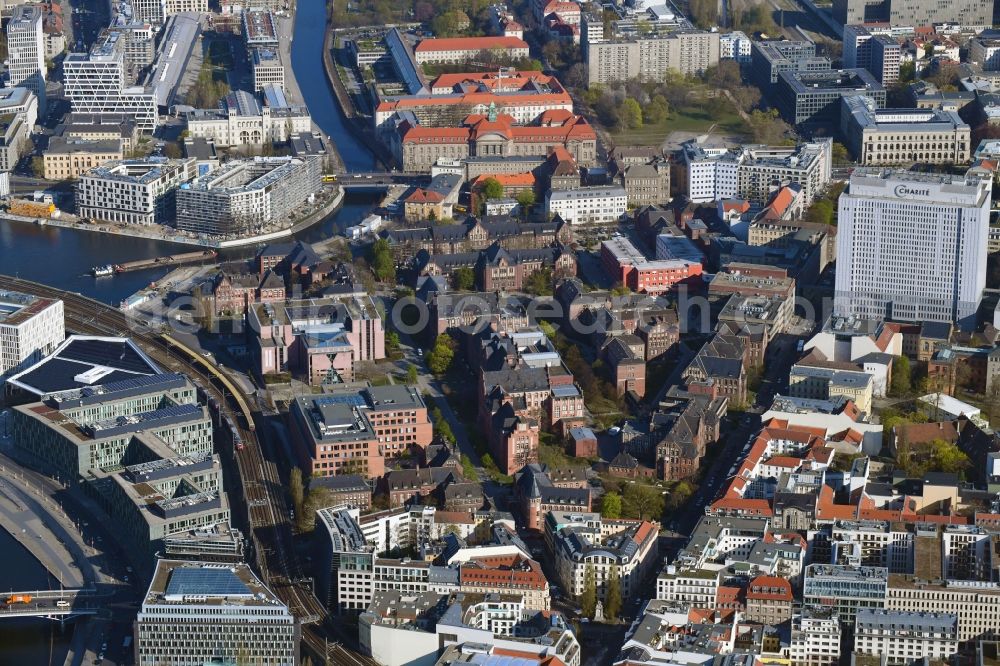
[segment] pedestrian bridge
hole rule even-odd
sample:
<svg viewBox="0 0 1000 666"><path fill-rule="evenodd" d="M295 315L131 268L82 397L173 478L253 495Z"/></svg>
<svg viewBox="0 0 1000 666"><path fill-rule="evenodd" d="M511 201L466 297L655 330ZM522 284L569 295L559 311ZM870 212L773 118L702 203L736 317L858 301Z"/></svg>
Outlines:
<svg viewBox="0 0 1000 666"><path fill-rule="evenodd" d="M0 620L8 618L39 617L50 619L66 619L73 616L98 614L104 607L97 590L91 588L35 591L12 591L0 594ZM7 602L18 599L31 601L21 601Z"/></svg>

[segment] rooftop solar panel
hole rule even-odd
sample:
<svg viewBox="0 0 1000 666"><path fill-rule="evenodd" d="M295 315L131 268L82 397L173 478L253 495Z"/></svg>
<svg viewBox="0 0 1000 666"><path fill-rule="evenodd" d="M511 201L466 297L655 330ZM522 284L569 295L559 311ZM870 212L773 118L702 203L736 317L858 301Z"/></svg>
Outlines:
<svg viewBox="0 0 1000 666"><path fill-rule="evenodd" d="M85 386L81 382L75 381L75 377L87 369L87 365L61 358L50 358L34 367L18 377L19 382L24 385L29 385L40 394ZM114 382L124 380L134 375L119 371L115 371L102 378L102 382Z"/></svg>
<svg viewBox="0 0 1000 666"><path fill-rule="evenodd" d="M177 568L171 574L165 592L165 596L196 596L221 597L252 596L251 590L230 568Z"/></svg>
<svg viewBox="0 0 1000 666"><path fill-rule="evenodd" d="M22 373L15 375L8 380L12 385L38 395L115 383L144 376L158 374L160 370L126 339L101 339L73 336L68 339L51 355Z"/></svg>
<svg viewBox="0 0 1000 666"><path fill-rule="evenodd" d="M313 399L314 404L318 407L329 405L342 405L358 407L366 406L367 403L362 395L358 393L347 393L341 394L318 396Z"/></svg>
<svg viewBox="0 0 1000 666"><path fill-rule="evenodd" d="M132 372L149 373L150 369L149 365L126 340L114 341L90 339L78 339L70 342L59 355L65 358L78 360L95 365L102 365Z"/></svg>

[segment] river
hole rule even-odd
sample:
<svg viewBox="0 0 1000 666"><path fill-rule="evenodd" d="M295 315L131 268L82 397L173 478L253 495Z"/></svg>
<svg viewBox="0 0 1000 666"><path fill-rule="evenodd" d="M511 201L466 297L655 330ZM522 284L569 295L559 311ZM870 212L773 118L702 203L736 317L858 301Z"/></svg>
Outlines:
<svg viewBox="0 0 1000 666"><path fill-rule="evenodd" d="M62 628L59 623L46 620L22 619L0 620L0 664L63 664L72 634L71 623ZM0 570L0 594L4 595L11 590L58 589L57 584L31 554L4 530L0 529L0 550L4 563Z"/></svg>
<svg viewBox="0 0 1000 666"><path fill-rule="evenodd" d="M189 247L155 241L34 225L0 220L0 272L38 281L114 304L167 273L167 269L155 269L96 279L89 275L89 269L94 266L189 251ZM325 25L325 7L322 0L303 0L297 14L292 52L292 66L314 120L336 146L348 170L365 171L373 169L374 159L368 147L351 133L327 84L321 58ZM2 620L0 624L0 664L63 664L71 634L71 624L63 631L58 624L43 620ZM0 552L3 562L0 572L0 593L9 589L50 588L51 581L39 563L4 531L0 530ZM368 197L347 197L339 211L295 236L299 239L312 242L327 238L360 221L376 204ZM250 247L222 252L223 258L230 259L253 256L255 249Z"/></svg>
<svg viewBox="0 0 1000 666"><path fill-rule="evenodd" d="M17 223L0 220L0 273L15 275L86 295L114 305L150 283L163 277L169 269L161 268L96 279L89 275L89 270L94 266L189 251L189 247L164 242ZM329 87L322 62L322 52L326 22L325 4L320 0L302 0L296 14L292 52L292 67L314 121L336 146L348 169L355 171L372 171L374 158L367 145L351 132ZM296 238L312 242L324 239L361 220L375 205L371 196L348 197L340 209L324 220L297 234ZM248 247L224 251L223 258L230 259L252 256L256 248Z"/></svg>

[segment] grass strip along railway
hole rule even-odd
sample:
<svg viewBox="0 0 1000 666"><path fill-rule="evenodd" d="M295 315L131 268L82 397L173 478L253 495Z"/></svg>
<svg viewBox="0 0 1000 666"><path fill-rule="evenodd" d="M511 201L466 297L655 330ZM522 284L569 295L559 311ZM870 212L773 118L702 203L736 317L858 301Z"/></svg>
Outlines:
<svg viewBox="0 0 1000 666"><path fill-rule="evenodd" d="M356 646L357 636L347 631L344 626L322 621L328 613L311 589L302 583L306 578L292 547L292 526L289 517L289 502L277 463L268 442L258 436L260 413L252 410L245 394L220 367L175 338L140 325L115 308L76 293L62 291L31 281L0 275L0 288L63 300L67 329L77 334L130 337L152 358L165 368L188 375L201 391L226 431L233 446L232 453L244 502L229 502L233 508L243 507L246 511L244 527L250 536L252 552L248 561L302 623L302 640L314 657L324 663L358 666L375 666L373 660L346 648L340 642ZM223 438L216 436L217 450ZM237 489L230 487L231 497Z"/></svg>

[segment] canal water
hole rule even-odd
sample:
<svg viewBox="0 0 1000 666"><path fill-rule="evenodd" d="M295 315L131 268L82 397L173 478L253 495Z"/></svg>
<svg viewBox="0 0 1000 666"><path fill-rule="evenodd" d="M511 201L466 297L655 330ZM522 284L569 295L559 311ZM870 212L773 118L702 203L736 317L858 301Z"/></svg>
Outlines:
<svg viewBox="0 0 1000 666"><path fill-rule="evenodd" d="M62 665L66 657L72 633L71 623L62 628L59 623L46 620L24 619L0 620L0 664ZM4 530L0 529L0 595L6 601L6 594L12 590L28 590L55 589L58 585L31 554Z"/></svg>
<svg viewBox="0 0 1000 666"><path fill-rule="evenodd" d="M166 274L167 269L153 269L104 278L93 278L89 273L90 267L187 251L190 247L136 238L114 236L0 220L0 273L38 281L114 304ZM292 66L314 120L336 146L348 169L355 171L373 170L374 158L367 146L350 132L326 80L322 62L322 53L325 24L324 0L299 0L292 52ZM61 630L59 624L43 620L0 620L0 664L63 664L72 634L70 625ZM47 589L52 585L48 575L38 562L6 532L0 529L0 594L12 589ZM367 197L348 197L339 210L321 222L298 234L296 238L312 242L323 240L358 222L378 203ZM229 259L252 256L256 249L248 247L223 252L223 257Z"/></svg>

